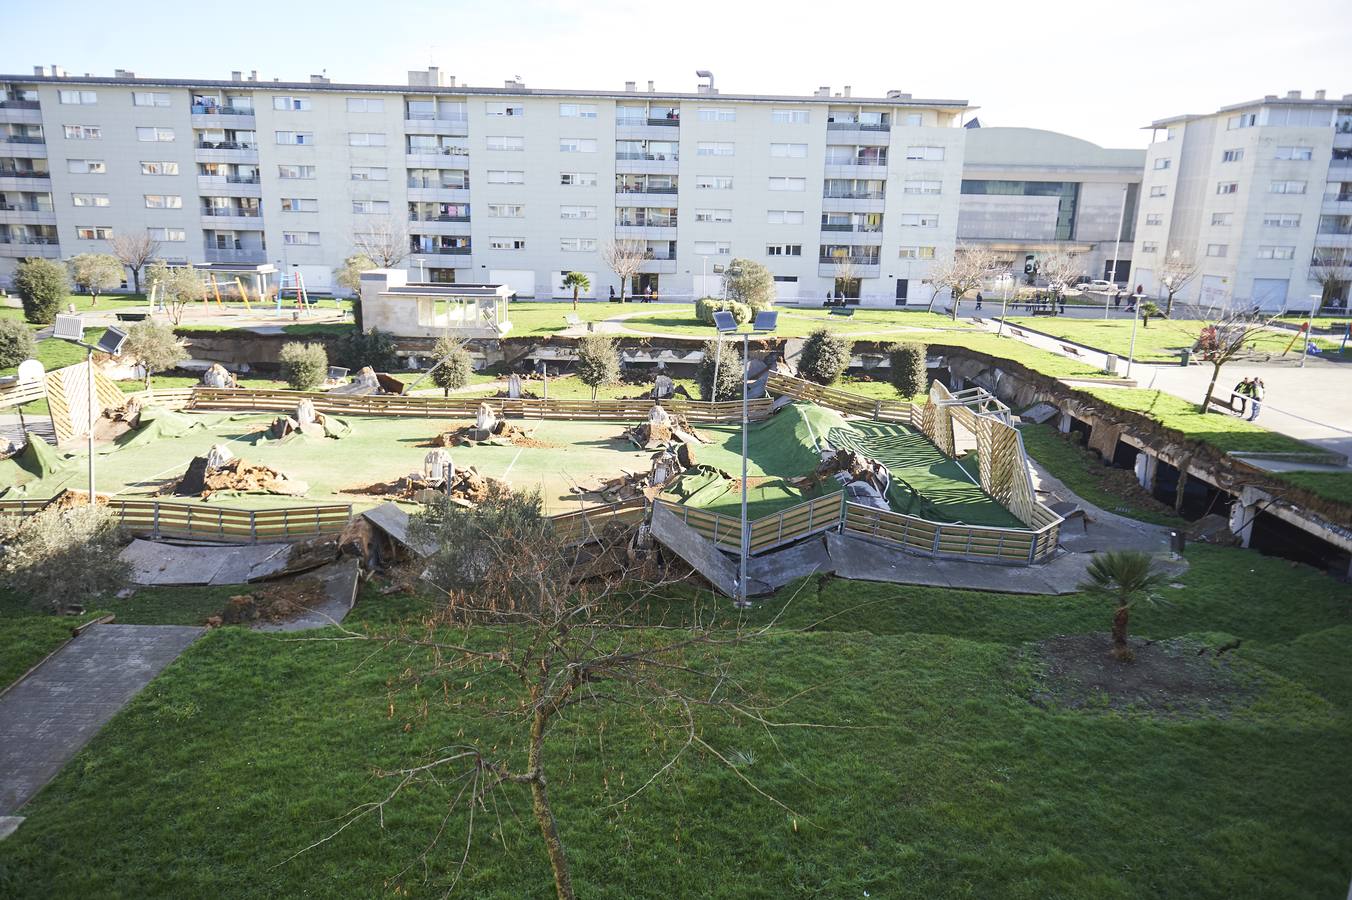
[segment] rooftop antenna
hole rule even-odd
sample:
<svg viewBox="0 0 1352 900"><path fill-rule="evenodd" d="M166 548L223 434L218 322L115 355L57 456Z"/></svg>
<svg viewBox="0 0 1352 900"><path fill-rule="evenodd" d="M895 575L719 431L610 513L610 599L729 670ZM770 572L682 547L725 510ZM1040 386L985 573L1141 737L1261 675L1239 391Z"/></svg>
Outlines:
<svg viewBox="0 0 1352 900"><path fill-rule="evenodd" d="M701 85L701 92L705 92L711 94L716 93L714 86L714 75L710 70L704 69L695 71L698 78L708 78L707 85Z"/></svg>

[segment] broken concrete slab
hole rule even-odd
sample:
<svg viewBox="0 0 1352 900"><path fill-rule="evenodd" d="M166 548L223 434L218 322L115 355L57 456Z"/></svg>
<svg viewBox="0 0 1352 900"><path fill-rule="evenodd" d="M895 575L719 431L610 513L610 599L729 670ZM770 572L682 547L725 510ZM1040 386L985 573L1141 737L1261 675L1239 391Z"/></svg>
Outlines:
<svg viewBox="0 0 1352 900"><path fill-rule="evenodd" d="M1024 422L1031 422L1037 424L1042 424L1059 415L1060 411L1056 407L1046 403L1040 403L1031 407L1020 415L1019 419Z"/></svg>
<svg viewBox="0 0 1352 900"><path fill-rule="evenodd" d="M349 557L315 570L301 578L314 582L322 592L325 598L322 602L308 607L305 613L298 617L284 622L261 623L254 626L255 630L267 632L292 632L324 627L342 622L355 603L359 584L360 563L358 559Z"/></svg>
<svg viewBox="0 0 1352 900"><path fill-rule="evenodd" d="M434 551L435 547L425 543L415 543L409 535L409 516L406 511L393 502L387 502L381 505L365 511L359 514L374 526L393 540L407 548L419 556L426 557Z"/></svg>
<svg viewBox="0 0 1352 900"><path fill-rule="evenodd" d="M132 567L132 583L140 585L216 585L239 584L281 573L285 569L292 548L291 544L258 544L219 546L190 546L139 539L135 539L120 553L120 558Z"/></svg>
<svg viewBox="0 0 1352 900"><path fill-rule="evenodd" d="M1047 563L1036 566L1012 566L925 557L882 545L863 538L828 533L825 539L837 576L848 579L1003 593L1048 595L1076 593L1084 575L1090 556L1081 554L1065 554Z"/></svg>
<svg viewBox="0 0 1352 900"><path fill-rule="evenodd" d="M651 535L665 547L690 565L718 591L730 597L736 597L739 573L737 564L720 550L711 539L705 538L684 522L673 512L661 504L654 506L651 528ZM751 577L748 570L748 596L771 592L772 588L764 582Z"/></svg>
<svg viewBox="0 0 1352 900"><path fill-rule="evenodd" d="M753 556L748 563L748 578L765 583L769 590L775 590L797 579L816 574L826 574L835 571L835 566L823 537L819 535L809 540L759 556Z"/></svg>

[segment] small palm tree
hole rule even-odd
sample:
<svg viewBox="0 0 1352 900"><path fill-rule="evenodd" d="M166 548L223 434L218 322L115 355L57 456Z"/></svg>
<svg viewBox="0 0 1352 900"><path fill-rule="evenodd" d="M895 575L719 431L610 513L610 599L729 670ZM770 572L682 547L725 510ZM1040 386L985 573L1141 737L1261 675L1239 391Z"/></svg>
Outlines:
<svg viewBox="0 0 1352 900"><path fill-rule="evenodd" d="M1152 571L1152 558L1146 553L1127 551L1114 551L1096 555L1086 571L1087 579L1079 586L1083 591L1113 601L1115 608L1112 631L1114 657L1128 663L1135 657L1128 644L1128 630L1129 612L1133 605L1140 601L1155 602L1154 590L1165 581L1165 575Z"/></svg>
<svg viewBox="0 0 1352 900"><path fill-rule="evenodd" d="M570 271L563 276L561 284L565 288L571 288L573 296L572 302L574 311L578 306L579 293L582 291L588 291L591 287L590 281L586 274L574 271Z"/></svg>

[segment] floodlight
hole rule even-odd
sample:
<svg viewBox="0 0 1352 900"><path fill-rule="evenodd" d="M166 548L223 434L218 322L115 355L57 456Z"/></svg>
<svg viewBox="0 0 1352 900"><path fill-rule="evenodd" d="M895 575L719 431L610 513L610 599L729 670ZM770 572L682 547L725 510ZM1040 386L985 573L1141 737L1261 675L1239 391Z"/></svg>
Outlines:
<svg viewBox="0 0 1352 900"><path fill-rule="evenodd" d="M122 348L129 334L116 327L108 327L95 346L95 350L114 356L120 356Z"/></svg>
<svg viewBox="0 0 1352 900"><path fill-rule="evenodd" d="M777 325L777 311L771 310L763 310L757 312L754 320L753 329L758 332L771 332L775 330Z"/></svg>
<svg viewBox="0 0 1352 900"><path fill-rule="evenodd" d="M735 332L738 326L732 313L727 311L718 311L714 313L714 324L719 333L724 333Z"/></svg>
<svg viewBox="0 0 1352 900"><path fill-rule="evenodd" d="M60 339L72 341L81 341L83 336L83 319L77 315L57 315L54 324L53 336Z"/></svg>

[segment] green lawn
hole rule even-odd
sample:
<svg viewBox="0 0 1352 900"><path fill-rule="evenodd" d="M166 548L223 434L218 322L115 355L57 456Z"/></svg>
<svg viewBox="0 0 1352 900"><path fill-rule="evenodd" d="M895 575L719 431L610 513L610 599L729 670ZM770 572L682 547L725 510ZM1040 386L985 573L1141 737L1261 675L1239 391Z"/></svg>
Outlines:
<svg viewBox="0 0 1352 900"><path fill-rule="evenodd" d="M129 306L144 305L146 301L144 294L128 293L120 294L104 294L99 296L97 306L93 305L91 296L84 294L69 294L66 299L60 306L60 313L66 313L70 304L75 304L77 312L114 312ZM11 295L14 306L0 305L0 318L12 318L23 319L24 314L17 295ZM46 327L34 324L33 328Z"/></svg>
<svg viewBox="0 0 1352 900"><path fill-rule="evenodd" d="M102 615L102 611L92 611L78 617L57 616L36 612L10 593L0 588L0 691L5 688L70 638L74 627Z"/></svg>
<svg viewBox="0 0 1352 900"><path fill-rule="evenodd" d="M892 337L898 340L924 338L907 334L908 329L969 331L975 327L964 321L954 321L945 316L924 312L857 307L851 316L832 315L825 309L779 308L776 337L804 337L821 326L842 334L883 338ZM635 308L625 305L621 324L629 330L647 333L668 333L680 335L714 337L714 327L697 321L692 304L638 305L638 315L631 314Z"/></svg>
<svg viewBox="0 0 1352 900"><path fill-rule="evenodd" d="M1132 630L1154 640L1188 636L1202 646L1242 641L1226 658L1256 694L1228 716L1174 718L1035 705L1025 643L1053 635L1104 631L1109 611L1081 597L1031 597L823 580L763 602L751 621L784 614L767 638L725 652L748 688L785 701L773 717L836 728L739 729L708 720L701 735L723 753L739 753L740 772L794 811L774 807L710 755L691 753L635 799L610 807L658 771L673 746L624 714L580 707L550 735L551 789L580 897L1075 897L1118 898L1341 897L1352 865L1352 778L1345 760L1352 734L1352 673L1344 656L1352 625L1344 587L1306 567L1241 551L1194 547L1182 590L1166 589L1170 605L1137 609ZM493 740L515 756L501 722L449 704L471 690L462 679L421 683L405 674L424 659L360 644L301 641L227 628L209 633L147 688L24 811L27 821L0 846L0 894L7 896L221 897L443 895L461 858L466 821L457 813L425 869L415 858L441 825L455 785L417 787L387 809L383 824L365 820L294 860L292 854L335 831L348 810L389 790L372 769L414 763L468 736ZM475 820L478 827L458 895L502 898L553 896L525 793L509 788ZM367 590L353 622L385 622L411 604ZM668 616L688 611L688 600L669 603Z"/></svg>
<svg viewBox="0 0 1352 900"><path fill-rule="evenodd" d="M545 336L556 333L568 327L565 321L566 316L575 314L584 322L599 321L638 308L630 304L611 303L605 300L580 300L575 311L571 301L531 301L522 300L509 303L507 314L512 326L507 336L514 338L538 336Z"/></svg>
<svg viewBox="0 0 1352 900"><path fill-rule="evenodd" d="M1058 317L1010 317L1009 322L1125 358L1131 348L1131 320L1101 320ZM1134 354L1136 360L1144 362L1177 362L1181 350L1194 347L1204 322L1191 320L1155 320L1147 327L1137 327ZM1253 350L1281 355L1295 335L1270 330L1252 343ZM1315 343L1326 351L1337 351L1340 342L1324 337L1315 337ZM1298 357L1300 346L1298 340L1291 354Z"/></svg>

